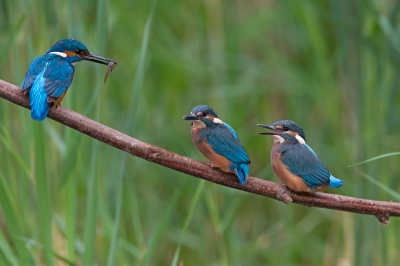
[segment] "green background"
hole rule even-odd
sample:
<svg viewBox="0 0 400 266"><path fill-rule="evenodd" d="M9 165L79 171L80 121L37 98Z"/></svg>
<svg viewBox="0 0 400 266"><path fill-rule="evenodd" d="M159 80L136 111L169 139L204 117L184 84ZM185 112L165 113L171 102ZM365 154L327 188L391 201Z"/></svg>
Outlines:
<svg viewBox="0 0 400 266"><path fill-rule="evenodd" d="M344 187L328 192L377 200L400 200L399 156L391 156L352 168L347 166L376 156L400 150L399 84L400 44L400 1L369 0L347 1L296 1L196 0L134 1L128 0L64 1L0 0L0 78L20 86L31 59L47 51L58 39L72 37L82 41L90 51L117 61L118 65L111 78L103 85L105 66L84 62L77 65L74 80L63 102L64 106L141 140L199 160L205 160L190 141L190 122L181 119L196 105L207 104L226 122L236 130L252 161L250 175L278 182L271 170L269 160L272 138L258 135L257 123L270 123L282 119L294 120L305 129L308 144L312 147L333 175L345 181ZM38 122L31 120L29 111L0 99L0 265L277 265L396 265L400 259L399 219L394 217L387 227L382 226L375 217L281 203L271 199L212 184L131 156L48 119Z"/></svg>

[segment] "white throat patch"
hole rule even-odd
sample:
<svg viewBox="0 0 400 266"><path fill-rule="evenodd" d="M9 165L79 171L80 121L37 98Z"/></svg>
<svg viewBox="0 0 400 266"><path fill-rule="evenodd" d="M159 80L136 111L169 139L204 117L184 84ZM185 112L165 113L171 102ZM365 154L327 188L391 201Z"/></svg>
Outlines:
<svg viewBox="0 0 400 266"><path fill-rule="evenodd" d="M192 127L195 128L204 128L206 127L205 123L199 120L193 120L193 124Z"/></svg>
<svg viewBox="0 0 400 266"><path fill-rule="evenodd" d="M304 139L299 135L297 134L295 138L298 140L300 144L305 144L306 143Z"/></svg>
<svg viewBox="0 0 400 266"><path fill-rule="evenodd" d="M58 52L50 52L50 54L54 54L64 58L68 57L67 56L67 54L66 53Z"/></svg>
<svg viewBox="0 0 400 266"><path fill-rule="evenodd" d="M281 136L277 135L272 135L274 139L274 143L283 143L285 141Z"/></svg>

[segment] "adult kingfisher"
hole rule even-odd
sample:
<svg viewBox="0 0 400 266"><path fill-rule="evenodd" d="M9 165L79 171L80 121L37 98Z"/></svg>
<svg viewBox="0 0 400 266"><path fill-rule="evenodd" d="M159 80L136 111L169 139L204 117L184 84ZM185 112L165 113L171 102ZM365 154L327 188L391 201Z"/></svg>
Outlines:
<svg viewBox="0 0 400 266"><path fill-rule="evenodd" d="M342 186L344 182L332 176L313 150L306 144L306 139L305 134L302 128L294 122L289 120L282 120L276 122L272 125L259 124L257 125L271 130L273 132L263 132L258 134L272 135L274 139L274 144L271 153L271 163L273 171L278 178L292 190L298 192L307 192L323 190L329 187L338 188Z"/></svg>
<svg viewBox="0 0 400 266"><path fill-rule="evenodd" d="M193 143L204 156L209 159L212 167L221 169L222 171L235 174L241 184L246 184L246 180L248 176L250 160L248 155L244 149L236 133L228 124L221 121L211 107L204 105L200 105L193 108L190 114L183 117L184 120L192 120L191 129L191 135Z"/></svg>
<svg viewBox="0 0 400 266"><path fill-rule="evenodd" d="M107 65L115 65L116 63L109 59L90 53L84 44L74 39L61 39L50 48L45 55L37 57L31 62L21 87L25 94L28 94L30 99L31 115L33 119L41 121L46 117L51 106L58 107L63 99L73 79L76 63L82 60L85 60Z"/></svg>

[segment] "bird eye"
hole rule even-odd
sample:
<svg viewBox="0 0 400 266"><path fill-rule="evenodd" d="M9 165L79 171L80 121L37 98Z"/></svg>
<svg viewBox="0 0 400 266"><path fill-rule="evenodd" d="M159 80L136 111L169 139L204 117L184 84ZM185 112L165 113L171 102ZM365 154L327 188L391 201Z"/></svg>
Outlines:
<svg viewBox="0 0 400 266"><path fill-rule="evenodd" d="M205 112L202 113L204 117L205 116L208 114Z"/></svg>
<svg viewBox="0 0 400 266"><path fill-rule="evenodd" d="M284 126L282 127L283 131L288 131L290 129L288 127Z"/></svg>
<svg viewBox="0 0 400 266"><path fill-rule="evenodd" d="M83 50L82 50L78 48L78 50L77 48L75 52L78 54L82 54L83 52Z"/></svg>

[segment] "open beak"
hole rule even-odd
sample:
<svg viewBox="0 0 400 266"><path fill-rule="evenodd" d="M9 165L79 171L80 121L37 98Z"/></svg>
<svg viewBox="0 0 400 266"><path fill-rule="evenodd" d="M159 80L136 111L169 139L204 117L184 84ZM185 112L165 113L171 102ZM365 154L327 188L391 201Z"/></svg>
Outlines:
<svg viewBox="0 0 400 266"><path fill-rule="evenodd" d="M198 120L197 116L194 114L192 113L183 117L184 120Z"/></svg>
<svg viewBox="0 0 400 266"><path fill-rule="evenodd" d="M278 135L284 133L280 130L275 129L275 127L271 125L261 124L257 124L258 126L266 128L272 131L273 132L258 132L258 134L267 135Z"/></svg>
<svg viewBox="0 0 400 266"><path fill-rule="evenodd" d="M90 53L85 55L81 58L84 60L90 61L106 65L110 64L109 63L109 62L113 62L114 64L118 64L110 59L105 58L91 53Z"/></svg>

